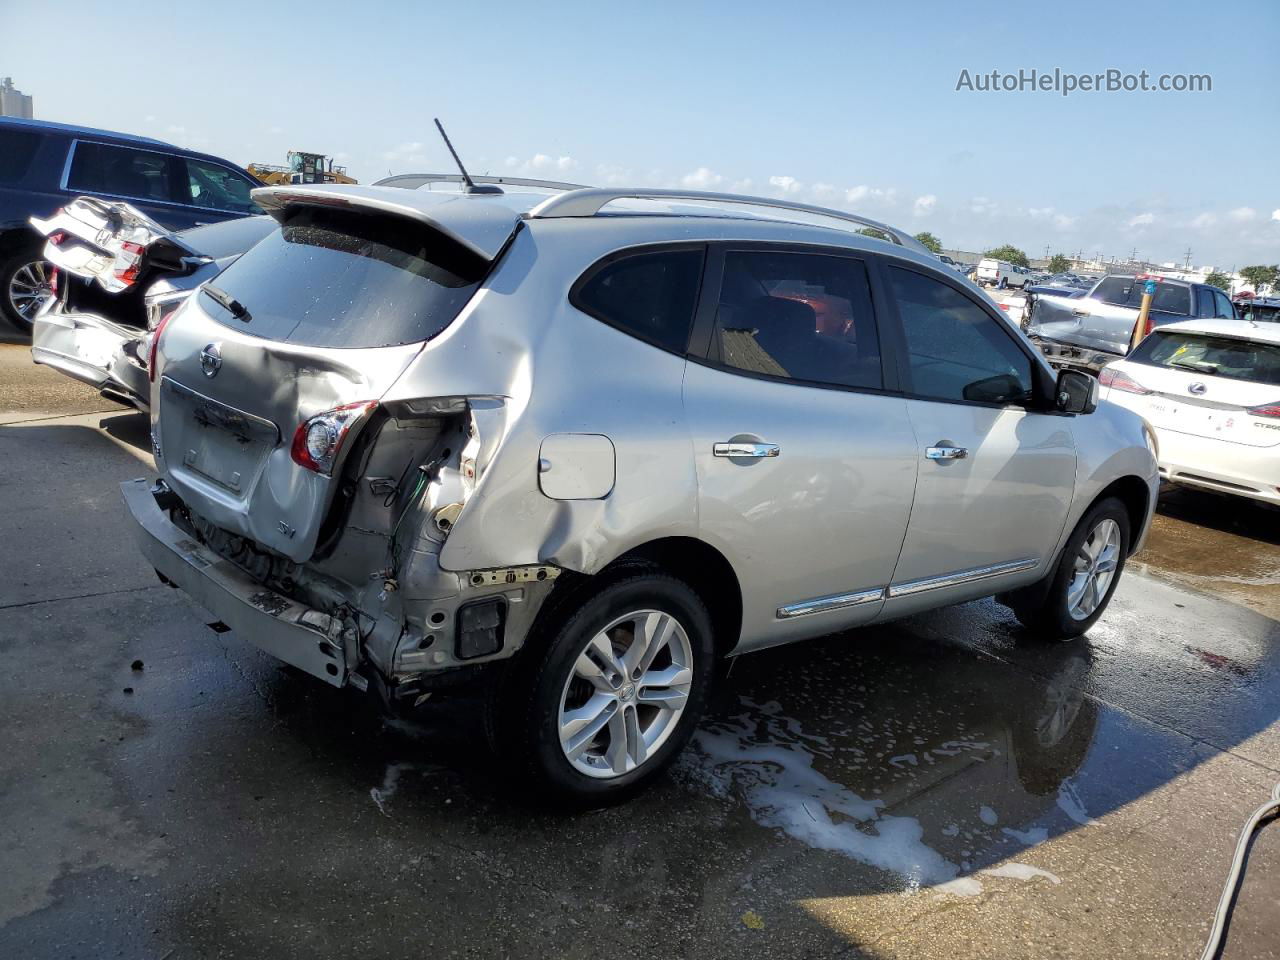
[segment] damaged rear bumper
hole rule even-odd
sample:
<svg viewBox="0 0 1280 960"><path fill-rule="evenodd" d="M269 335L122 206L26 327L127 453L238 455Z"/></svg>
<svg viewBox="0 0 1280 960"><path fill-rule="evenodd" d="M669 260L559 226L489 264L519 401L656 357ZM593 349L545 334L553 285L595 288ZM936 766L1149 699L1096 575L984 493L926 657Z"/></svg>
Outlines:
<svg viewBox="0 0 1280 960"><path fill-rule="evenodd" d="M121 483L122 496L134 520L141 550L156 570L238 634L273 656L339 688L347 683L354 665L348 663L355 645L355 635L345 636L342 622L324 613L298 603L253 580L241 568L199 544L166 517L156 501L145 478Z"/></svg>
<svg viewBox="0 0 1280 960"><path fill-rule="evenodd" d="M31 351L34 362L49 366L120 401L127 401L145 413L148 408L149 383L147 371L137 359L131 358L130 351L137 357L144 331L118 324L94 315L63 312L55 303L35 318Z"/></svg>

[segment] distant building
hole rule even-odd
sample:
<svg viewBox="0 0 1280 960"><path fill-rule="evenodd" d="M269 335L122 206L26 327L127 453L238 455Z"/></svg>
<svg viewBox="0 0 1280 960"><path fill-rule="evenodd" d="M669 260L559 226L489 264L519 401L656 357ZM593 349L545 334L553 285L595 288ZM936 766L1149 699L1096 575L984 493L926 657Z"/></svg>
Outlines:
<svg viewBox="0 0 1280 960"><path fill-rule="evenodd" d="M0 82L0 116L23 118L29 119L33 118L33 98L16 89L10 77L4 77Z"/></svg>

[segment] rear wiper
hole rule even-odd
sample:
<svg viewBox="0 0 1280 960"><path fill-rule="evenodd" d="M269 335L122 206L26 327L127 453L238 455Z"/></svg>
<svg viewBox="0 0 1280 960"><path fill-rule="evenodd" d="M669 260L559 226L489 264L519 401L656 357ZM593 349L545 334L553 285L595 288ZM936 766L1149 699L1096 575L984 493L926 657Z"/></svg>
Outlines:
<svg viewBox="0 0 1280 960"><path fill-rule="evenodd" d="M1174 367L1208 375L1217 375L1218 371L1216 367L1212 365L1195 362L1170 361L1169 365Z"/></svg>
<svg viewBox="0 0 1280 960"><path fill-rule="evenodd" d="M230 312L235 318L245 322L251 321L252 316L246 307L231 295L220 288L210 284L205 284L202 288L203 292L221 306Z"/></svg>

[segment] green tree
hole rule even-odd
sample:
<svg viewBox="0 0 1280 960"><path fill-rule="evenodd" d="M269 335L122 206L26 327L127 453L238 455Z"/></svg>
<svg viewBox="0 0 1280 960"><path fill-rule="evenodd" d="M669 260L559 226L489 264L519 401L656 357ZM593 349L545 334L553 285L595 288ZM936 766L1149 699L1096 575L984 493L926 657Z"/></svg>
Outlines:
<svg viewBox="0 0 1280 960"><path fill-rule="evenodd" d="M1217 287L1225 291L1230 291L1231 281L1229 276L1218 271L1213 271L1207 275L1205 282L1210 285Z"/></svg>
<svg viewBox="0 0 1280 960"><path fill-rule="evenodd" d="M1261 293L1261 287L1268 286L1275 288L1280 282L1280 265L1256 265L1242 268L1238 271L1242 278L1253 285L1255 292Z"/></svg>
<svg viewBox="0 0 1280 960"><path fill-rule="evenodd" d="M857 234L892 242L892 238L883 231L875 228L866 227L868 228L861 228L856 231Z"/></svg>
<svg viewBox="0 0 1280 960"><path fill-rule="evenodd" d="M939 255L942 251L942 244L932 233L925 231L916 235L915 239L933 253Z"/></svg>
<svg viewBox="0 0 1280 960"><path fill-rule="evenodd" d="M1009 244L986 251L983 256L1009 262L1022 267L1029 267L1029 262L1027 256L1023 251Z"/></svg>
<svg viewBox="0 0 1280 960"><path fill-rule="evenodd" d="M1055 253L1049 261L1047 269L1051 273L1055 274L1067 272L1070 268L1071 262L1063 253Z"/></svg>

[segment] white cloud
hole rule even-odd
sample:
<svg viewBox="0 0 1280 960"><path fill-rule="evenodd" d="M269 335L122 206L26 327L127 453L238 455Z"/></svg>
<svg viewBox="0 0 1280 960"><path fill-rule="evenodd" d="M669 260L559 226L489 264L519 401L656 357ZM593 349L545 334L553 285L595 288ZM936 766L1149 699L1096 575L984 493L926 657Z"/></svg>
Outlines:
<svg viewBox="0 0 1280 960"><path fill-rule="evenodd" d="M1148 211L1134 216L1127 221L1126 228L1137 228L1147 226L1153 223L1155 219L1154 215Z"/></svg>
<svg viewBox="0 0 1280 960"><path fill-rule="evenodd" d="M681 177L681 185L687 189L710 190L722 183L724 178L707 167L703 166Z"/></svg>
<svg viewBox="0 0 1280 960"><path fill-rule="evenodd" d="M1036 208L1028 208L1027 214L1031 219L1040 220L1048 220L1057 230L1068 230L1078 222L1078 217L1061 213L1051 206Z"/></svg>
<svg viewBox="0 0 1280 960"><path fill-rule="evenodd" d="M769 179L769 184L785 193L794 193L798 192L803 188L803 184L792 176L771 176Z"/></svg>
<svg viewBox="0 0 1280 960"><path fill-rule="evenodd" d="M916 198L913 207L913 215L918 216L924 216L931 212L937 204L937 196L929 193Z"/></svg>
<svg viewBox="0 0 1280 960"><path fill-rule="evenodd" d="M971 198L970 205L970 211L975 214L980 215L990 215L995 213L997 208L996 202L985 196L980 196Z"/></svg>
<svg viewBox="0 0 1280 960"><path fill-rule="evenodd" d="M384 160L391 166L402 166L420 165L426 163L425 148L424 144L418 141L414 141L401 144L382 154ZM395 172L405 172L403 169Z"/></svg>
<svg viewBox="0 0 1280 960"><path fill-rule="evenodd" d="M1278 208L1272 212L1271 217L1272 221L1280 221L1280 208Z"/></svg>
<svg viewBox="0 0 1280 960"><path fill-rule="evenodd" d="M509 156L505 158L504 165L508 170L516 174L527 175L531 174L544 175L554 172L561 173L567 172L577 167L577 161L568 155L554 156L539 152L523 162L517 156Z"/></svg>
<svg viewBox="0 0 1280 960"><path fill-rule="evenodd" d="M1212 212L1203 212L1191 220L1190 224L1193 228L1200 229L1204 229L1212 226L1217 222L1217 218Z"/></svg>
<svg viewBox="0 0 1280 960"><path fill-rule="evenodd" d="M828 200L835 197L839 192L838 188L828 183L820 182L812 185L810 189L815 198L822 200Z"/></svg>
<svg viewBox="0 0 1280 960"><path fill-rule="evenodd" d="M1250 222L1256 218L1257 213L1252 207L1242 206L1228 212L1227 217L1233 221L1241 223Z"/></svg>
<svg viewBox="0 0 1280 960"><path fill-rule="evenodd" d="M897 188L876 188L863 184L848 189L845 193L845 202L849 205L871 205L892 206L896 200Z"/></svg>
<svg viewBox="0 0 1280 960"><path fill-rule="evenodd" d="M620 166L604 164L598 164L595 170L596 179L599 184L609 186L618 186L630 183L633 179L631 170Z"/></svg>

